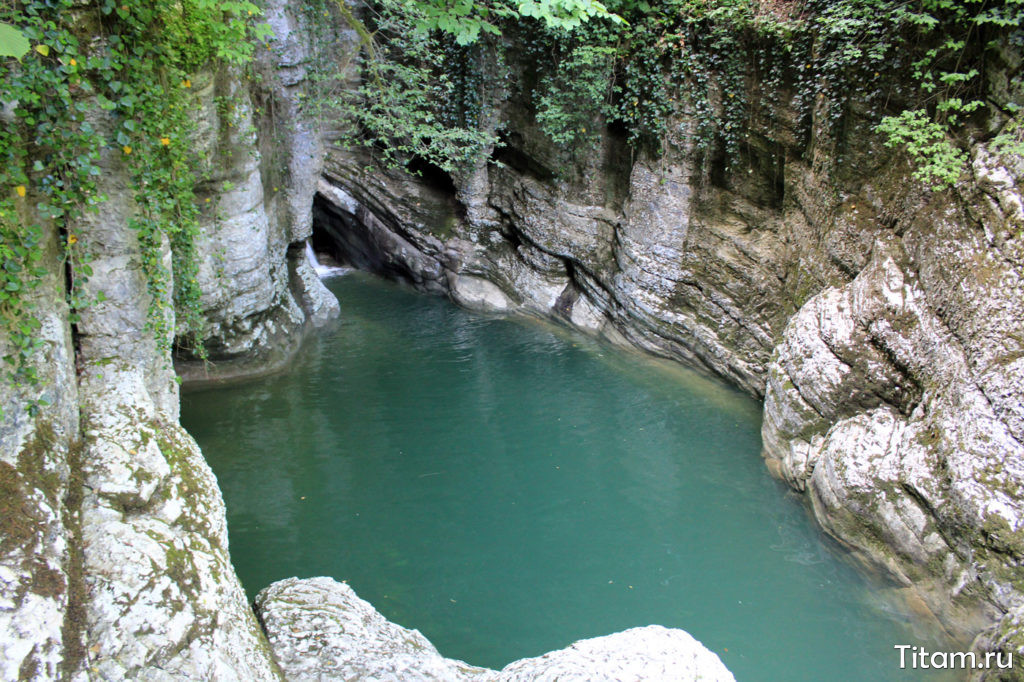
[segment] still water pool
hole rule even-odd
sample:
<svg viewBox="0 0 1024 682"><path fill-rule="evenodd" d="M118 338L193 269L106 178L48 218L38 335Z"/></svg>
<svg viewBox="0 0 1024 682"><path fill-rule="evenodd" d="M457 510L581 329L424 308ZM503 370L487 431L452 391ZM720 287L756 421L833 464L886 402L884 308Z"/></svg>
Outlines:
<svg viewBox="0 0 1024 682"><path fill-rule="evenodd" d="M277 578L325 575L347 581L391 620L422 631L444 655L491 667L566 646L575 640L653 623L684 628L718 654L739 680L904 680L893 644L937 645L927 629L881 605L871 584L845 561L813 523L799 500L768 475L760 457L760 405L736 391L673 365L622 352L547 325L481 316L359 273L327 281L341 302L342 318L313 336L286 373L247 383L184 393L181 420L197 439L219 480L227 503L232 559L250 596Z"/></svg>

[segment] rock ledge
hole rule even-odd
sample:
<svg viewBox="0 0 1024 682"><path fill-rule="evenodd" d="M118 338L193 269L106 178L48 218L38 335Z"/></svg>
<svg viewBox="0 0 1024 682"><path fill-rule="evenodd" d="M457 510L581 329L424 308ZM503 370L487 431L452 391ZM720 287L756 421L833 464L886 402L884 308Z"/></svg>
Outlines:
<svg viewBox="0 0 1024 682"><path fill-rule="evenodd" d="M482 680L498 682L533 680L699 680L729 682L735 680L716 655L684 631L655 625L635 628L611 635L579 641L569 647L537 657L515 661L499 671L476 667L457 660L444 658L420 632L404 628L387 620L349 586L327 577L304 579L291 578L274 583L256 597L256 609L284 675L288 680L354 679L395 680Z"/></svg>

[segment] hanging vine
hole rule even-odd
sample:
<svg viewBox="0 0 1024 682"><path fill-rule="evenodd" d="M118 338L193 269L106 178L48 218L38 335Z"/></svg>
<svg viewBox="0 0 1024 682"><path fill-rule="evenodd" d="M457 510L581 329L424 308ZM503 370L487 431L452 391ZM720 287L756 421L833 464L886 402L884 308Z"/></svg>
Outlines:
<svg viewBox="0 0 1024 682"><path fill-rule="evenodd" d="M19 386L39 386L39 377L31 361L40 344L36 337L40 324L27 295L44 273L41 262L44 224L55 223L62 237L64 263L69 271L67 298L73 325L90 301L83 294L83 283L91 276L89 235L74 232L82 217L102 204L100 157L104 149L123 157L129 170L137 210L129 224L138 234L151 302L148 327L166 351L174 333L202 354L195 244L199 215L194 192L201 161L192 141L197 110L189 75L216 62L242 65L251 58L254 41L267 30L253 25L260 8L244 0L185 0L173 4L145 0L107 0L84 6L71 0L23 0L0 9L0 21L16 29L32 49L0 59L0 96L6 120L0 135L0 323L12 349L4 358L7 382ZM162 263L162 245L165 238L171 245L174 278ZM170 297L178 313L174 330L165 303Z"/></svg>

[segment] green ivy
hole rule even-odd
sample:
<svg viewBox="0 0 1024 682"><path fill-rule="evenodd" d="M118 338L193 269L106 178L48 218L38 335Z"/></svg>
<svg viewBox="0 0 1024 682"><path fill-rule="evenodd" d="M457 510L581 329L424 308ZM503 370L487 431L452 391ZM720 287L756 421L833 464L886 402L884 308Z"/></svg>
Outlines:
<svg viewBox="0 0 1024 682"><path fill-rule="evenodd" d="M430 20L422 8L393 0L383 0L375 9L373 20L367 26L374 34L364 46L368 52L360 84L333 96L327 95L327 105L353 126L341 143L350 146L362 146L372 151L387 166L399 165L416 156L449 172L472 163L487 146L494 143L494 138L476 127L478 111L468 118L469 111L458 107L475 96L466 89L467 81L458 84L445 72L445 35L424 30L420 26Z"/></svg>
<svg viewBox="0 0 1024 682"><path fill-rule="evenodd" d="M4 22L0 22L0 57L14 57L19 59L30 50L31 45L25 36L13 26Z"/></svg>
<svg viewBox="0 0 1024 682"><path fill-rule="evenodd" d="M189 76L202 68L214 68L218 63L243 64L251 58L255 38L265 36L266 28L253 26L260 9L250 2L226 0L181 0L172 4L144 0L104 0L84 6L71 0L24 0L0 10L0 20L17 28L33 47L22 59L0 58L0 101L14 114L0 130L0 281L4 294L0 301L0 322L14 349L5 357L7 382L37 387L39 380L32 363L39 323L26 296L41 274L41 242L44 223L56 224L62 238L72 325L77 323L80 310L93 302L82 295L82 284L92 275L88 235L73 232L86 212L94 212L105 197L99 192L100 157L103 150L121 156L129 169L137 211L129 226L137 230L152 303L148 325L165 350L173 334L202 355L196 247L199 211L193 189L198 181L196 169L206 166L193 147L197 107ZM171 244L173 276L164 266L160 256L165 238ZM171 296L177 312L177 326L170 329L170 313L163 304Z"/></svg>
<svg viewBox="0 0 1024 682"><path fill-rule="evenodd" d="M967 156L958 146L972 116L990 106L982 75L1004 47L1012 45L1019 49L1024 41L1024 0L1008 0L992 3L957 0L920 0L912 5L894 5L890 11L893 22L911 30L915 42L910 69L917 86L914 102L916 108L885 117L876 128L886 136L888 146L903 146L915 164L915 176L937 189L954 185L965 168ZM1009 121L1002 134L993 141L995 149L1003 153L1013 148L1017 115L1022 102L1000 102ZM1015 76L1012 87L1020 97L1019 76Z"/></svg>
<svg viewBox="0 0 1024 682"><path fill-rule="evenodd" d="M932 120L925 110L907 110L896 116L886 117L878 126L878 130L886 136L886 145L890 147L904 147L915 163L913 175L923 182L936 189L955 184L967 160L966 154L952 144L944 127Z"/></svg>
<svg viewBox="0 0 1024 682"><path fill-rule="evenodd" d="M553 65L543 76L534 94L537 123L553 142L574 150L592 148L599 138L596 122L611 113L613 102L613 79L617 50L608 40L599 42L587 39L602 28L591 25L576 32L570 40L563 42L551 41L561 49Z"/></svg>

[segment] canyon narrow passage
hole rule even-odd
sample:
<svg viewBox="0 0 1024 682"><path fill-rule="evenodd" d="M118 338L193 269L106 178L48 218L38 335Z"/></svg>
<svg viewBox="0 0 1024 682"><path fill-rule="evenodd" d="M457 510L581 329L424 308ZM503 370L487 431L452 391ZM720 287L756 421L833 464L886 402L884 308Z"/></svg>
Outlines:
<svg viewBox="0 0 1024 682"><path fill-rule="evenodd" d="M214 468L227 503L232 560L250 595L278 578L324 575L347 581L391 620L422 631L444 655L492 667L568 645L575 640L653 623L684 628L718 654L739 680L831 680L839 669L847 680L901 679L894 644L944 645L926 625L895 613L894 602L881 603L879 589L841 559L795 497L769 476L760 457L760 406L738 392L679 367L613 349L546 324L474 314L442 300L358 272L326 281L342 305L342 318L311 337L287 373L225 388L185 391L181 417Z"/></svg>

